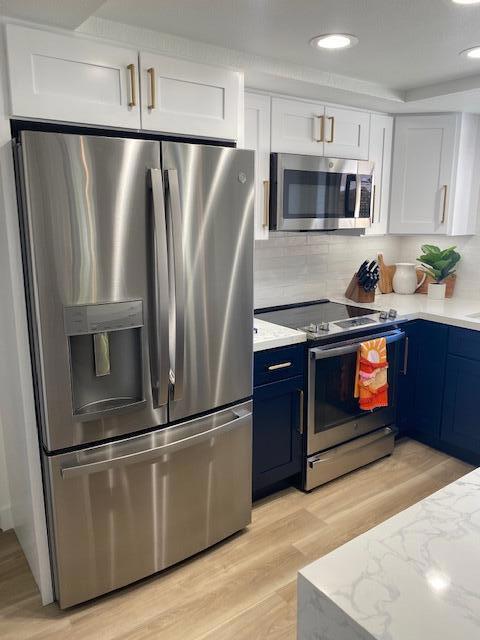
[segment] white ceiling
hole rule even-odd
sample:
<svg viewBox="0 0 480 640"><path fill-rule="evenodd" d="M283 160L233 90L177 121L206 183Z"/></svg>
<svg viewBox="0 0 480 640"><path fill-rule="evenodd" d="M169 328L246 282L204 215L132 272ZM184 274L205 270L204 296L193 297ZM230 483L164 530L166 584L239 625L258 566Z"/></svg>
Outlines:
<svg viewBox="0 0 480 640"><path fill-rule="evenodd" d="M75 29L80 25L103 4L103 0L0 0L0 14L18 19L71 29Z"/></svg>
<svg viewBox="0 0 480 640"><path fill-rule="evenodd" d="M315 97L315 87L359 94L358 105L368 106L365 100L371 99L371 106L393 112L436 109L480 111L480 60L469 60L458 55L460 51L480 43L480 6L460 6L449 0L106 0L0 0L0 13L11 17L75 29L95 33L95 25L115 24L122 23L153 33L170 34L237 52L236 60L245 64L247 84L261 88L264 77L265 88L273 89L276 82L288 93L288 77L305 84L305 96ZM330 32L354 33L361 41L356 47L342 51L315 51L308 43L313 36ZM349 89L347 79L354 79Z"/></svg>
<svg viewBox="0 0 480 640"><path fill-rule="evenodd" d="M95 14L101 17L265 56L366 80L398 89L409 89L480 72L480 64L458 56L459 51L480 43L480 6L459 6L447 0L148 0L109 0ZM359 46L343 51L315 51L309 44L310 37L329 32L353 33L360 38Z"/></svg>

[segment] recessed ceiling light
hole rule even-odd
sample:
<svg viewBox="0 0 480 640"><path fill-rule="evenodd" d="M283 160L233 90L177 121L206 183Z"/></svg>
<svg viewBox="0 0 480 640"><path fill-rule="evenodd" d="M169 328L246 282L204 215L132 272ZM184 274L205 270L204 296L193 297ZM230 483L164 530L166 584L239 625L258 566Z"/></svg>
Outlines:
<svg viewBox="0 0 480 640"><path fill-rule="evenodd" d="M460 55L471 59L480 59L480 46L476 46L471 48L470 48L460 52Z"/></svg>
<svg viewBox="0 0 480 640"><path fill-rule="evenodd" d="M314 48L327 49L331 50L348 48L356 45L360 40L355 36L347 34L324 34L313 38L310 43Z"/></svg>
<svg viewBox="0 0 480 640"><path fill-rule="evenodd" d="M468 5L479 4L480 2L480 0L452 0L454 3L464 5Z"/></svg>

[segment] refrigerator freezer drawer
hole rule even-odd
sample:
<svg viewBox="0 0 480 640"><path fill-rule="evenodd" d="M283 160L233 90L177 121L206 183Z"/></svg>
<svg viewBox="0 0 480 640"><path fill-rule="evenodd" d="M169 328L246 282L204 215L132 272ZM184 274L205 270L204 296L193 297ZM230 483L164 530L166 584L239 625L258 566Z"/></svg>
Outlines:
<svg viewBox="0 0 480 640"><path fill-rule="evenodd" d="M386 427L316 455L307 458L307 466L304 490L308 491L372 462L393 452L395 435L393 428Z"/></svg>
<svg viewBox="0 0 480 640"><path fill-rule="evenodd" d="M249 524L251 515L251 401L232 408L148 434L76 452L46 458L50 480L52 520L53 524L52 541L55 552L56 595L62 608L82 602L145 577L188 557L225 538Z"/></svg>

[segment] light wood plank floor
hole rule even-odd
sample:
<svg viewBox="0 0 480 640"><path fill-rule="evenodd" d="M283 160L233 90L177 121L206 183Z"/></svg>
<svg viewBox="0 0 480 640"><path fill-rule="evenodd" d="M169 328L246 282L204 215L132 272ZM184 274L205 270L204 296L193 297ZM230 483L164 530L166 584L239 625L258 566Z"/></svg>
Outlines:
<svg viewBox="0 0 480 640"><path fill-rule="evenodd" d="M410 440L403 440L397 446L393 455L307 494L289 489L255 504L252 524L246 532L237 535L175 568L85 605L63 612L55 605L41 606L38 592L24 557L13 532L0 533L0 639L5 640L90 640L145 640L150 639L181 640L293 640L295 636L296 602L296 573L300 568L470 471L471 466Z"/></svg>

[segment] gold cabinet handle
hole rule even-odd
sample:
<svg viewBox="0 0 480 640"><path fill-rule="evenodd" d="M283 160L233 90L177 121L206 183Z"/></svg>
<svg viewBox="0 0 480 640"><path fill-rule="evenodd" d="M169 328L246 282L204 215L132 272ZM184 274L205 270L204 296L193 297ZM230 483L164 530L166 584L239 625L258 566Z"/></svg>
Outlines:
<svg viewBox="0 0 480 640"><path fill-rule="evenodd" d="M371 222L373 225L375 221L376 205L376 185L373 186L373 191L372 210Z"/></svg>
<svg viewBox="0 0 480 640"><path fill-rule="evenodd" d="M262 228L268 228L269 224L269 194L270 180L263 180L264 196L263 219Z"/></svg>
<svg viewBox="0 0 480 640"><path fill-rule="evenodd" d="M152 110L156 108L156 91L155 68L151 67L147 69L147 73L149 77L150 83L150 104L148 104L148 110Z"/></svg>
<svg viewBox="0 0 480 640"><path fill-rule="evenodd" d="M444 194L443 205L441 221L441 224L444 224L446 220L447 205L448 195L448 185L446 184L442 187Z"/></svg>
<svg viewBox="0 0 480 640"><path fill-rule="evenodd" d="M130 64L127 66L130 76L130 87L131 93L130 100L128 106L132 108L137 106L137 100L136 77L136 67L134 64Z"/></svg>
<svg viewBox="0 0 480 640"><path fill-rule="evenodd" d="M331 134L330 139L325 142L329 143L333 143L334 142L335 130L335 118L333 117L329 117L327 118L331 123Z"/></svg>
<svg viewBox="0 0 480 640"><path fill-rule="evenodd" d="M318 121L319 132L319 136L314 138L315 141L320 143L324 142L324 116L320 116L316 115L315 117L314 115L314 121Z"/></svg>

